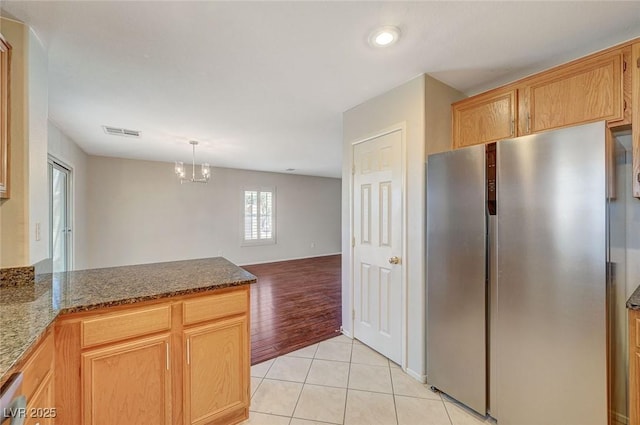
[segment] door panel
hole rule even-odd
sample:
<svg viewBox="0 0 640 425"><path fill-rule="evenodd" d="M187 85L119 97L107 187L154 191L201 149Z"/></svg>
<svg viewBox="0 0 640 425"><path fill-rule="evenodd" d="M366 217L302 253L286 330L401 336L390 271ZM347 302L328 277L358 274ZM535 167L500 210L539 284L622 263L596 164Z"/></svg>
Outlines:
<svg viewBox="0 0 640 425"><path fill-rule="evenodd" d="M246 315L236 318L215 322L184 331L185 344L187 348L187 359L185 367L185 423L191 425L201 425L213 423L220 423L233 411L249 405L249 390L244 384L248 379L248 360L244 354L249 344Z"/></svg>
<svg viewBox="0 0 640 425"><path fill-rule="evenodd" d="M52 258L52 272L65 272L70 269L71 259L70 251L71 247L71 214L70 189L71 171L65 167L50 159L49 163L50 197L50 254Z"/></svg>
<svg viewBox="0 0 640 425"><path fill-rule="evenodd" d="M168 425L171 421L171 373L169 369L168 350L171 337L167 334L148 338L143 338L88 351L82 354L82 377L84 408L84 424L89 425L109 425L123 423L156 425L163 424Z"/></svg>
<svg viewBox="0 0 640 425"><path fill-rule="evenodd" d="M353 201L354 213L354 264L354 336L397 363L402 363L402 279L403 267L400 257L402 253L402 195L402 173L401 150L402 134L400 130L372 139L354 146L354 197ZM398 257L399 264L390 264L391 257Z"/></svg>
<svg viewBox="0 0 640 425"><path fill-rule="evenodd" d="M429 156L427 170L427 380L432 385L482 414L486 413L486 276L485 146L481 145Z"/></svg>
<svg viewBox="0 0 640 425"><path fill-rule="evenodd" d="M499 411L498 422L503 425L595 425L607 423L606 246L606 229L605 122L601 122L498 142L498 345L497 356L498 376L497 399Z"/></svg>

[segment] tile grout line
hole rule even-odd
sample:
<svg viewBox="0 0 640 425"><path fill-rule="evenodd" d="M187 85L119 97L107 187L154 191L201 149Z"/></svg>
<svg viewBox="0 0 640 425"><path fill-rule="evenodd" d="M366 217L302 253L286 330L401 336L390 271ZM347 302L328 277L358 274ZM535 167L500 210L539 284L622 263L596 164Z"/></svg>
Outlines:
<svg viewBox="0 0 640 425"><path fill-rule="evenodd" d="M398 414L398 410L396 400L395 388L394 384L393 375L391 371L391 366L388 359L387 358L389 370L389 375L391 383L392 396L394 405L395 416L396 420L396 424L400 425Z"/></svg>
<svg viewBox="0 0 640 425"><path fill-rule="evenodd" d="M351 346L350 356L348 365L347 382L345 390L345 398L343 416L342 424L344 425L346 421L347 404L349 395L349 390L350 376L353 352L355 337L350 340L352 341Z"/></svg>
<svg viewBox="0 0 640 425"><path fill-rule="evenodd" d="M313 365L313 361L315 358L315 354L316 354L320 344L319 342L317 348L316 346L316 350L314 353L314 358L311 359L311 363L309 365L309 369L308 369L303 382L302 381L302 386L295 405L290 418L290 423L293 421L295 413L296 410L300 399L305 387L308 376Z"/></svg>
<svg viewBox="0 0 640 425"><path fill-rule="evenodd" d="M453 425L453 421L450 414L448 409L446 405L446 403L442 397L442 395L440 395L442 402L448 417L451 425Z"/></svg>

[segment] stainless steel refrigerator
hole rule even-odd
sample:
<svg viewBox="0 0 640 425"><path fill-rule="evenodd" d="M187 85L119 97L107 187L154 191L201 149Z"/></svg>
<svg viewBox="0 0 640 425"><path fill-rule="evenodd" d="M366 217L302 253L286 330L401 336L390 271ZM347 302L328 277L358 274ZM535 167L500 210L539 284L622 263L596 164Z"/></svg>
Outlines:
<svg viewBox="0 0 640 425"><path fill-rule="evenodd" d="M607 320L606 304L608 237L606 123L600 122L431 155L427 162L427 381L434 387L484 415L488 412L502 425L602 425L607 423Z"/></svg>

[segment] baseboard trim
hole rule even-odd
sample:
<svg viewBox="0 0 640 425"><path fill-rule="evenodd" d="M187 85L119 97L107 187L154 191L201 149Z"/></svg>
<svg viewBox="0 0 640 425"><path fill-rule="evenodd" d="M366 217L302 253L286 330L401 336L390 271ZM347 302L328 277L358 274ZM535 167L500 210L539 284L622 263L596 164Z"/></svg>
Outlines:
<svg viewBox="0 0 640 425"><path fill-rule="evenodd" d="M427 379L426 375L421 374L414 371L408 368L407 367L406 372L407 374L413 378L424 384L425 383L427 382L426 377Z"/></svg>
<svg viewBox="0 0 640 425"><path fill-rule="evenodd" d="M352 334L341 327L341 330L342 334L352 339L354 339L353 335Z"/></svg>
<svg viewBox="0 0 640 425"><path fill-rule="evenodd" d="M278 262L282 262L298 260L315 258L319 258L328 256L341 255L343 252L335 252L337 253L332 253L315 255L299 257L284 259L278 259L255 262L238 263L237 265L241 267L244 266L264 264L274 263Z"/></svg>

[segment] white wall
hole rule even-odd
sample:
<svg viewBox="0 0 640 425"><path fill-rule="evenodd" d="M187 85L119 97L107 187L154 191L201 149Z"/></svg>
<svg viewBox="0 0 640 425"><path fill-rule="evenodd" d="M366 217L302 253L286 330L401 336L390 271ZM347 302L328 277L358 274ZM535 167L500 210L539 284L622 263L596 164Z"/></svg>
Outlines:
<svg viewBox="0 0 640 425"><path fill-rule="evenodd" d="M464 96L427 75L422 75L402 85L345 112L343 116L342 244L342 306L343 330L352 336L352 321L351 317L352 301L350 295L351 282L350 199L352 156L352 144L398 124L404 124L406 131L405 137L406 149L406 178L405 191L407 199L406 224L407 234L405 235L407 250L404 262L408 286L406 363L408 372L417 378L424 379L426 371L426 333L425 248L425 155L434 151L449 149L451 129L450 104Z"/></svg>
<svg viewBox="0 0 640 425"><path fill-rule="evenodd" d="M2 32L12 46L12 60L10 80L10 166L11 170L10 191L10 199L1 202L2 211L0 218L2 226L0 267L28 266L47 259L49 246L48 237L48 188L47 165L48 67L47 53L40 41L32 30L23 24L9 19L1 18ZM36 240L35 223L40 223L40 238Z"/></svg>
<svg viewBox="0 0 640 425"><path fill-rule="evenodd" d="M221 255L238 264L246 264L340 253L340 180L336 179L216 168L212 170L212 180L207 184L180 184L174 175L173 164L90 156L87 166L86 252L87 260L83 265L92 268L208 257ZM277 241L275 245L253 246L241 246L241 209L242 189L247 186L272 186L276 188Z"/></svg>
<svg viewBox="0 0 640 425"><path fill-rule="evenodd" d="M49 232L47 152L48 89L48 57L43 45L32 30L28 29L28 43L27 47L28 59L27 73L28 83L27 95L28 103L28 150L29 172L28 182L29 194L29 263L34 264L48 258L49 254ZM40 224L40 236L36 238L36 224Z"/></svg>
<svg viewBox="0 0 640 425"><path fill-rule="evenodd" d="M53 123L49 122L48 127L48 151L51 156L60 161L65 165L71 168L72 176L71 182L72 190L71 196L72 212L72 260L71 269L88 269L87 234L87 200L88 156L77 144L58 129Z"/></svg>
<svg viewBox="0 0 640 425"><path fill-rule="evenodd" d="M0 201L0 243L2 247L0 261L0 267L14 267L30 265L29 258L28 165L27 100L27 76L26 27L21 23L0 17L0 24L3 35L12 47L12 57L10 73L10 124L9 128L10 154L10 199Z"/></svg>

